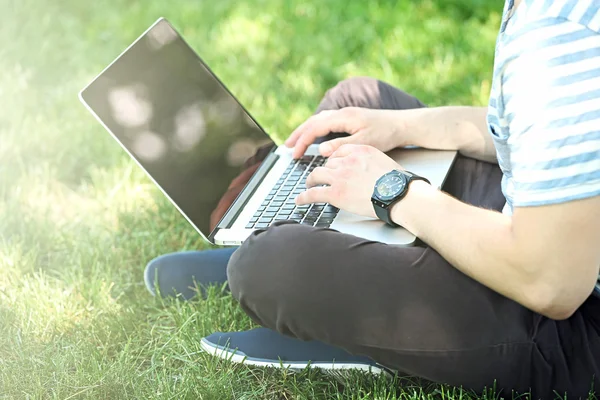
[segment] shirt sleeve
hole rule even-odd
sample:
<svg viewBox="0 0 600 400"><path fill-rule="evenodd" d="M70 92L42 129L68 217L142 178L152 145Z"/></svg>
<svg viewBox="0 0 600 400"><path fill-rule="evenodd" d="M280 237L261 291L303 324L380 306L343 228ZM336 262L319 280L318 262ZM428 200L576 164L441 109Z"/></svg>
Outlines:
<svg viewBox="0 0 600 400"><path fill-rule="evenodd" d="M531 206L558 203L600 195L600 35L584 26L564 19L556 19L552 21L543 21L533 28L521 34L515 33L516 38L507 48L508 56L501 72L502 85L503 119L508 128L504 144L508 149L514 206Z"/></svg>

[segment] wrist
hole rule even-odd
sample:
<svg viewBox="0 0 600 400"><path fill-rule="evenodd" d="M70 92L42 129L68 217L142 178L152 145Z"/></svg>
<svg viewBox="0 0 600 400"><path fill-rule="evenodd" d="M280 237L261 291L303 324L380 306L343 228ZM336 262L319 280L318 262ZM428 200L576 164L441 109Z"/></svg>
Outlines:
<svg viewBox="0 0 600 400"><path fill-rule="evenodd" d="M397 143L395 147L414 146L422 147L422 139L425 132L424 127L427 127L427 122L424 116L429 109L425 108L420 109L394 110L390 112L393 114L393 120L390 125L395 127L394 137Z"/></svg>
<svg viewBox="0 0 600 400"><path fill-rule="evenodd" d="M410 183L407 193L402 199L391 206L390 211L390 216L392 221L406 229L417 236L420 236L416 225L413 221L415 214L420 210L424 202L432 197L438 190L430 184L421 180L415 180Z"/></svg>

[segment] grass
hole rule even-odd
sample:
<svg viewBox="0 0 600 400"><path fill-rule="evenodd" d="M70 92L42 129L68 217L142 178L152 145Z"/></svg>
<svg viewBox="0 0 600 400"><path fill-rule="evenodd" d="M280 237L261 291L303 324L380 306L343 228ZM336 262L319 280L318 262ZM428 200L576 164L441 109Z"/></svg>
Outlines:
<svg viewBox="0 0 600 400"><path fill-rule="evenodd" d="M200 352L199 338L214 331L243 330L252 324L229 295L213 287L208 299L186 302L152 299L143 287L142 270L149 260L164 253L208 247L143 174L77 101L77 92L160 15L169 19L270 133L280 139L311 114L325 90L348 76L372 75L408 90L430 105L487 103L495 37L499 25L501 4L492 0L354 1L343 0L165 1L106 0L99 2L80 1L0 0L0 287L0 398L111 399L117 398L272 399L459 399L475 397L460 389L441 386L420 386L418 382L395 382L357 375L340 381L310 370L295 375L285 371L255 369L215 360Z"/></svg>

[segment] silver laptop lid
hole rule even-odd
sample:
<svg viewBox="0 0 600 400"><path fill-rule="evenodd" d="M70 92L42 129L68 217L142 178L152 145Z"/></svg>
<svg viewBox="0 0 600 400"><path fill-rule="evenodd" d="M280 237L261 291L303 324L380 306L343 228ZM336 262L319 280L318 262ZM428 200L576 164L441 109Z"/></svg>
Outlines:
<svg viewBox="0 0 600 400"><path fill-rule="evenodd" d="M263 130L165 19L160 19L139 38L79 94L81 100L113 136L150 176L185 217L208 239L241 189L227 191L235 178L244 173L251 176L259 162L254 156L259 148L267 151L259 152L261 160L274 145Z"/></svg>

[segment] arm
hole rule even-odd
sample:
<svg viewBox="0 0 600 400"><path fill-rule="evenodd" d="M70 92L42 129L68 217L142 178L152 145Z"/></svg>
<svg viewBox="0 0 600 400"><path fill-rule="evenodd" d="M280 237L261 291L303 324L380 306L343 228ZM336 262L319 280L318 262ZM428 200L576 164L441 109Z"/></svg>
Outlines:
<svg viewBox="0 0 600 400"><path fill-rule="evenodd" d="M465 204L435 189L423 182L412 182L408 195L392 208L392 219L415 234L437 251L455 267L479 282L532 310L554 319L568 318L592 292L599 272L600 258L600 197L594 197L583 200L546 206L516 208L513 217Z"/></svg>
<svg viewBox="0 0 600 400"><path fill-rule="evenodd" d="M514 208L512 217L469 206L420 183L411 188L405 202L401 202L393 208L392 217L432 246L458 269L496 291L550 318L560 319L570 316L591 293L598 277L600 262L600 154L598 130L600 102L600 71L592 68L584 74L568 72L588 61L587 56L600 52L600 35L584 26L562 18L547 18L542 30L534 24L511 33L515 41L507 45L508 59L500 63L491 94L502 104L502 110L491 123L497 135L501 137L501 152L508 155L503 163L506 182L504 193ZM517 54L513 45L516 40L520 45Z"/></svg>
<svg viewBox="0 0 600 400"><path fill-rule="evenodd" d="M457 150L465 156L493 163L497 163L496 152L492 138L488 131L486 119L487 113L487 107L446 106L448 107L426 108L396 111L399 125L403 123L406 127L404 129L413 143L411 144L430 149L449 150Z"/></svg>
<svg viewBox="0 0 600 400"><path fill-rule="evenodd" d="M486 123L487 107L467 107L453 106L449 107L426 108L403 110L376 110L353 107L349 107L338 110L327 110L311 117L296 129L284 143L289 147L294 147L293 154L295 158L302 156L308 147L318 138L333 132L347 132L349 136L328 141L319 146L321 153L327 157L344 144L361 144L370 145L385 152L397 147L412 145L431 149L450 150L457 150L466 156L494 163L496 162L495 148Z"/></svg>

